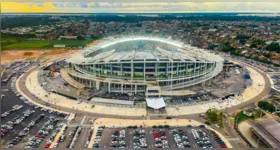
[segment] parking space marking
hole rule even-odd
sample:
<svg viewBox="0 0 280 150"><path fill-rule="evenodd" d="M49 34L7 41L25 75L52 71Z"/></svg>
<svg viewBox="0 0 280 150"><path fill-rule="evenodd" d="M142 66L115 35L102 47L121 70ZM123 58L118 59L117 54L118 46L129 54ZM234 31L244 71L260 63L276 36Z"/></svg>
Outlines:
<svg viewBox="0 0 280 150"><path fill-rule="evenodd" d="M240 139L238 138L227 138L228 141L240 141Z"/></svg>
<svg viewBox="0 0 280 150"><path fill-rule="evenodd" d="M82 130L86 130L84 132L83 138L82 136L81 144L83 142L84 138L87 133L88 128L86 128Z"/></svg>
<svg viewBox="0 0 280 150"><path fill-rule="evenodd" d="M84 116L80 124L83 125L84 122L87 116Z"/></svg>

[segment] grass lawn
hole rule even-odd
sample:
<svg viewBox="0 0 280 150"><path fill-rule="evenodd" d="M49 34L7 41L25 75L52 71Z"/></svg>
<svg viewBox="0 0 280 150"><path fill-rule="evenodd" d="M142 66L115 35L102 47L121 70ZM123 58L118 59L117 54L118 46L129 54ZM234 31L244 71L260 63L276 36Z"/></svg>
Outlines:
<svg viewBox="0 0 280 150"><path fill-rule="evenodd" d="M237 124L241 122L252 118L253 117L248 116L245 114L243 114L243 111L241 111L235 116L235 120Z"/></svg>
<svg viewBox="0 0 280 150"><path fill-rule="evenodd" d="M64 44L66 48L67 47L83 47L87 45L87 44L93 40L90 39L86 39L88 40L49 40L31 41L25 41L17 42L5 45L1 48L4 50L11 50L28 49L52 49L55 44Z"/></svg>

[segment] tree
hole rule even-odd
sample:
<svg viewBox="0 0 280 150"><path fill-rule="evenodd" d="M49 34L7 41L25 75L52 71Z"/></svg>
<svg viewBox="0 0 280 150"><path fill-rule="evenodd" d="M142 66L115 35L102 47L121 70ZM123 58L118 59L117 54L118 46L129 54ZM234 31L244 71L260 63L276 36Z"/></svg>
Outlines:
<svg viewBox="0 0 280 150"><path fill-rule="evenodd" d="M273 42L271 44L267 45L266 49L269 51L274 51L280 53L280 47L279 43Z"/></svg>
<svg viewBox="0 0 280 150"><path fill-rule="evenodd" d="M266 105L265 106L265 110L268 110L270 112L275 112L276 108L274 105L275 104L269 103Z"/></svg>
<svg viewBox="0 0 280 150"><path fill-rule="evenodd" d="M229 45L224 45L222 51L227 52L231 52L237 50L235 48Z"/></svg>
<svg viewBox="0 0 280 150"><path fill-rule="evenodd" d="M252 43L250 46L250 48L257 48L257 44L256 43Z"/></svg>
<svg viewBox="0 0 280 150"><path fill-rule="evenodd" d="M270 103L266 101L259 101L258 103L258 107L259 107L270 112L275 112L276 110L276 108L273 103Z"/></svg>
<svg viewBox="0 0 280 150"><path fill-rule="evenodd" d="M78 35L77 38L79 40L84 40L85 39L82 35Z"/></svg>
<svg viewBox="0 0 280 150"><path fill-rule="evenodd" d="M103 37L100 36L94 35L91 35L91 39L93 40L97 40Z"/></svg>
<svg viewBox="0 0 280 150"><path fill-rule="evenodd" d="M217 122L218 120L218 114L214 111L212 111L211 109L206 112L206 117L209 121L213 122Z"/></svg>
<svg viewBox="0 0 280 150"><path fill-rule="evenodd" d="M269 103L266 101L259 101L258 103L258 107L263 108Z"/></svg>
<svg viewBox="0 0 280 150"><path fill-rule="evenodd" d="M271 54L269 53L263 53L263 57L264 55L265 57L270 58L271 56Z"/></svg>

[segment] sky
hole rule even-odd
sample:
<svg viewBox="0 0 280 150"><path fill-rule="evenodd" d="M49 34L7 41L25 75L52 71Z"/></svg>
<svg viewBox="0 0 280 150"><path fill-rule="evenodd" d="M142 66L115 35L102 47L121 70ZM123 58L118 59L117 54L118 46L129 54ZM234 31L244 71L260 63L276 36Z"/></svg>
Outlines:
<svg viewBox="0 0 280 150"><path fill-rule="evenodd" d="M269 2L246 2L229 0L224 0L221 2L209 2L198 0L189 1L171 0L167 1L151 0L133 0L127 1L117 0L113 2L97 0L97 1L71 2L12 2L1 2L1 12L18 13L177 13L200 12L274 12L272 13L280 12L280 0L277 2L273 0Z"/></svg>

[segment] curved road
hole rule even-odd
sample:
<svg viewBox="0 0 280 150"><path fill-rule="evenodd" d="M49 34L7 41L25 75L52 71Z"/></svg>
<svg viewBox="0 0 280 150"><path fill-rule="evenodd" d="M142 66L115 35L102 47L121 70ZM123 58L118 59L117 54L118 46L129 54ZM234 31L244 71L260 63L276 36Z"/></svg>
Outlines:
<svg viewBox="0 0 280 150"><path fill-rule="evenodd" d="M47 106L46 105L55 109L60 110L71 113L76 113L76 116L81 116L86 115L98 118L115 118L126 119L124 118L131 119L144 119L140 116L127 116L111 115L107 115L92 113L79 110L75 110L67 108L57 105L52 104L50 103L44 102L39 99L30 92L25 85L26 80L27 82L27 78L31 73L31 72L35 71L35 70L40 68L46 64L46 62L44 65L38 66L33 68L27 72L20 78L18 82L19 82L19 87L20 91L24 93L27 96L33 100L45 106Z"/></svg>
<svg viewBox="0 0 280 150"><path fill-rule="evenodd" d="M260 100L268 96L269 96L271 89L271 84L269 79L266 75L265 73L254 67L248 64L235 60L233 60L243 65L244 66L250 67L257 71L258 73L262 75L265 81L265 86L264 90L260 92L257 96L243 103L229 108L223 109L224 112L228 114L233 112L237 110L235 109L240 109L248 107L255 107L255 103ZM126 116L110 115L106 115L91 113L83 111L66 108L56 105L48 103L48 106L53 108L55 109L62 110L67 112L76 113L77 117L80 117L85 115L97 118L101 118L101 117L105 118L109 118L130 119L143 119L142 117L136 116ZM43 65L35 67L34 68L24 74L19 80L19 87L22 92L27 96L33 100L43 105L46 105L47 103L42 101L36 97L26 88L25 83L26 80L29 74L33 71L42 67ZM181 118L185 118L197 120L197 121L204 122L203 118L199 117L199 114L193 114L191 115L182 115L178 117ZM236 138L239 136L237 136L229 125L229 124L225 123L225 128L227 132L231 138ZM232 145L237 148L244 148L244 144L240 143L231 142ZM150 119L165 119L165 117L157 116L150 116ZM226 133L220 130L219 132L224 134ZM47 64L46 62L44 65Z"/></svg>
<svg viewBox="0 0 280 150"><path fill-rule="evenodd" d="M265 73L260 71L254 67L245 63L234 60L235 61L245 66L246 66L250 67L254 69L260 74L264 77L265 83L265 87L263 91L261 92L255 97L243 103L229 108L223 109L226 113L230 113L235 111L236 109L240 109L252 106L254 106L255 102L256 102L268 96L270 92L271 88L270 80L269 79L265 74ZM28 75L33 71L42 67L45 64L36 67L27 72L20 78L19 83L20 83L19 86L20 90L24 93L30 98L31 98L35 101L41 104L46 105L46 102L44 102L35 97L30 91L26 88L25 83L26 80ZM93 113L91 113L83 111L74 110L75 113L77 113L77 115L90 115L96 117L106 117L121 118L125 118L129 119L133 118L135 119L137 118L142 119L142 117L136 116L127 116L109 115L105 115ZM54 108L68 112L73 112L73 109L71 109L65 108L57 105L51 104L47 104L50 106ZM192 115L182 115L180 118L190 117L198 114L194 114ZM151 119L160 119L163 117L156 116L152 116Z"/></svg>

